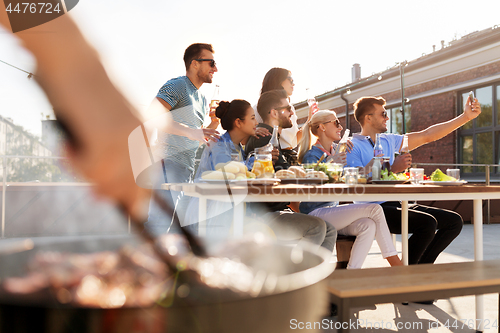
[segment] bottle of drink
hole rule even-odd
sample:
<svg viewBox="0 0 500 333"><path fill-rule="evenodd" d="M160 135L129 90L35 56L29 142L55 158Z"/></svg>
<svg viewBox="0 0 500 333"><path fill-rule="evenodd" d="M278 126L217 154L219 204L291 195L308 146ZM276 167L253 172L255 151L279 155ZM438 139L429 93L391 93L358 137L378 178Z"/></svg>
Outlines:
<svg viewBox="0 0 500 333"><path fill-rule="evenodd" d="M378 132L376 135L376 141L374 145L374 157L375 157L381 154L383 155L384 153L383 148L381 142L380 135Z"/></svg>
<svg viewBox="0 0 500 333"><path fill-rule="evenodd" d="M212 120L213 120L216 118L215 111L218 106L220 101L219 94L219 85L216 85L212 99L210 103L210 108L209 115Z"/></svg>
<svg viewBox="0 0 500 333"><path fill-rule="evenodd" d="M381 160L383 158L379 157L375 157L374 160L372 167L372 180L380 180L381 176L381 171L382 167Z"/></svg>
<svg viewBox="0 0 500 333"><path fill-rule="evenodd" d="M273 129L273 131L271 139L269 143L273 146L273 148L279 149L280 144L279 146L278 133L278 125L275 125Z"/></svg>
<svg viewBox="0 0 500 333"><path fill-rule="evenodd" d="M400 153L402 154L409 153L408 142L408 136L406 135L404 135L403 141Z"/></svg>
<svg viewBox="0 0 500 333"><path fill-rule="evenodd" d="M409 153L408 140L408 136L404 134L402 146L400 152L401 155L408 153ZM405 168L405 173L408 172L407 168L406 170Z"/></svg>
<svg viewBox="0 0 500 333"><path fill-rule="evenodd" d="M343 153L347 151L347 142L350 131L349 129L346 129L343 136L339 142L336 149L336 154L341 153Z"/></svg>
<svg viewBox="0 0 500 333"><path fill-rule="evenodd" d="M319 109L318 103L314 96L310 94L309 88L307 88L307 93L308 97L307 102L309 106L312 111L312 114L316 114L315 113L320 110Z"/></svg>

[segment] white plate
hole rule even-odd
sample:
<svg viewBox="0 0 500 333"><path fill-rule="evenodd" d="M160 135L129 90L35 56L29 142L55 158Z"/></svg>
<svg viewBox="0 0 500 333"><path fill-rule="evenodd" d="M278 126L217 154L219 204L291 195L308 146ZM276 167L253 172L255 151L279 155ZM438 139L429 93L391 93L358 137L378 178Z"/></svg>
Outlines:
<svg viewBox="0 0 500 333"><path fill-rule="evenodd" d="M219 184L224 184L226 183L231 184L233 183L237 180L227 180L211 179L200 179L199 181L204 183Z"/></svg>
<svg viewBox="0 0 500 333"><path fill-rule="evenodd" d="M408 183L411 181L408 179L406 180L371 180L372 184L387 185L392 185Z"/></svg>
<svg viewBox="0 0 500 333"><path fill-rule="evenodd" d="M229 180L222 180L216 179L218 180L212 179L201 179L198 181L205 183L223 185L225 184L230 185L273 185L277 183L281 182L281 180L277 178L257 178L258 179L235 180L237 179Z"/></svg>
<svg viewBox="0 0 500 333"><path fill-rule="evenodd" d="M286 179L281 179L281 183L284 184L320 184L327 183L328 181L328 179L313 178L288 178Z"/></svg>
<svg viewBox="0 0 500 333"><path fill-rule="evenodd" d="M281 180L277 178L258 178L254 179L238 180L233 180L231 184L244 185L274 185L281 182Z"/></svg>
<svg viewBox="0 0 500 333"><path fill-rule="evenodd" d="M463 180L455 181L437 181L425 180L427 181L422 181L421 184L440 185L462 185L468 182Z"/></svg>

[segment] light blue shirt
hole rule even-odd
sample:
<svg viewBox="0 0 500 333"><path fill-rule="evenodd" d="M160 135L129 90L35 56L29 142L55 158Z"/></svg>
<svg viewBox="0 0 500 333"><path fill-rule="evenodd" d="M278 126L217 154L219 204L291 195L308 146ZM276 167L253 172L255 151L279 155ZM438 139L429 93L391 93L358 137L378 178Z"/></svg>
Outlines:
<svg viewBox="0 0 500 333"><path fill-rule="evenodd" d="M304 164L311 163L316 163L323 155L324 153L325 152L316 146L314 144L309 151L307 151L302 160L303 165Z"/></svg>
<svg viewBox="0 0 500 333"><path fill-rule="evenodd" d="M351 152L347 152L347 165L351 167L363 167L369 163L374 156L374 147L369 136L365 136L355 133L353 136L352 142L354 147ZM389 133L383 133L379 136L382 145L385 157L390 159L390 164L392 165L394 161L394 153L399 152L404 136L404 135ZM379 201L374 203L380 204L386 201ZM366 202L356 202L354 203L364 203Z"/></svg>
<svg viewBox="0 0 500 333"><path fill-rule="evenodd" d="M223 163L231 161L232 154L240 154L241 158L245 158L244 152L240 143L236 148L228 132L225 132L217 142L210 142L204 150L201 157L199 165L194 182L199 182L203 172L208 171L215 170L215 166L219 163ZM220 236L227 237L231 224L232 219L231 210L233 207L233 203L214 200L207 200L207 234L216 237ZM199 198L192 197L187 208L183 226L193 224L199 222L198 208L199 206Z"/></svg>
<svg viewBox="0 0 500 333"><path fill-rule="evenodd" d="M157 97L167 102L173 108L169 111L173 120L194 129L200 129L204 122L208 110L208 104L205 97L193 84L186 75L170 80L164 84L158 92ZM188 169L194 171L195 154L199 146L199 142L182 136L168 134L161 138L165 146L164 153L167 159L174 161L182 165Z"/></svg>
<svg viewBox="0 0 500 333"><path fill-rule="evenodd" d="M316 209L324 207L334 207L338 206L339 202L301 202L299 205L299 209L301 213L308 214ZM324 152L319 148L313 145L309 151L307 151L303 158L302 163L315 163L323 156Z"/></svg>
<svg viewBox="0 0 500 333"><path fill-rule="evenodd" d="M369 136L364 136L357 133L353 135L352 143L354 147L351 152L347 152L347 165L351 167L363 167L369 163L374 156L374 147ZM380 133L380 138L384 153L384 157L390 159L390 164L392 165L394 161L394 154L400 150L404 135L389 133Z"/></svg>
<svg viewBox="0 0 500 333"><path fill-rule="evenodd" d="M238 154L244 162L245 157L243 149L240 143L236 148L233 142L230 137L229 132L225 132L220 138L217 142L210 142L204 150L200 159L200 163L196 174L195 181L200 179L203 172L208 171L215 170L215 166L219 163L223 163L231 161L231 154Z"/></svg>

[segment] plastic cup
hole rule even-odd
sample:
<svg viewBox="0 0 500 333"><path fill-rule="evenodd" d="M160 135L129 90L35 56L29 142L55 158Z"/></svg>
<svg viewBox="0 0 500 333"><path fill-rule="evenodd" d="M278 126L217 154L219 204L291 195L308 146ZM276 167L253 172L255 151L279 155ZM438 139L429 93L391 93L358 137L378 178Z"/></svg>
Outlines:
<svg viewBox="0 0 500 333"><path fill-rule="evenodd" d="M456 179L457 181L460 180L460 169L447 169L446 171L447 175Z"/></svg>
<svg viewBox="0 0 500 333"><path fill-rule="evenodd" d="M359 171L357 167L346 167L348 168L344 168L344 170L345 184L350 185L354 185L358 183L358 181Z"/></svg>
<svg viewBox="0 0 500 333"><path fill-rule="evenodd" d="M415 184L420 184L423 180L424 173L424 169L422 168L410 168L410 175L411 183L417 185Z"/></svg>
<svg viewBox="0 0 500 333"><path fill-rule="evenodd" d="M327 172L328 172L330 177L335 181L333 182L338 182L340 179L342 175L343 167L343 165L338 163L328 163L327 166Z"/></svg>

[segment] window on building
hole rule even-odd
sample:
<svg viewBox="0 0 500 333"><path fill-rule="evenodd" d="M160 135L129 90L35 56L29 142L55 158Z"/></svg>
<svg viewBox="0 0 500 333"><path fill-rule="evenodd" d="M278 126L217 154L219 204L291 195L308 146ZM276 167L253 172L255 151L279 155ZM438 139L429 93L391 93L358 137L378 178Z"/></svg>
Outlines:
<svg viewBox="0 0 500 333"><path fill-rule="evenodd" d="M500 117L499 113L500 107L500 83L485 86L472 89L476 97L481 104L482 113L477 118L461 127L458 132L458 145L459 163L468 164L500 164ZM462 167L462 171L466 176L484 178L485 167ZM471 89L459 92L459 113L463 113L465 104ZM500 169L494 168L490 169L491 176L500 178Z"/></svg>
<svg viewBox="0 0 500 333"><path fill-rule="evenodd" d="M398 134L403 134L403 115L401 111L401 106L397 106L399 107L386 108L388 115L389 119L388 124L388 132ZM405 114L404 112L406 127L404 132L409 132L411 129L410 124L411 126L411 105L405 105Z"/></svg>

